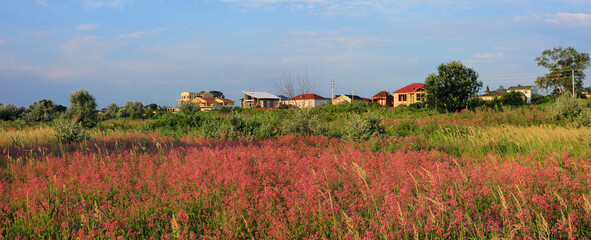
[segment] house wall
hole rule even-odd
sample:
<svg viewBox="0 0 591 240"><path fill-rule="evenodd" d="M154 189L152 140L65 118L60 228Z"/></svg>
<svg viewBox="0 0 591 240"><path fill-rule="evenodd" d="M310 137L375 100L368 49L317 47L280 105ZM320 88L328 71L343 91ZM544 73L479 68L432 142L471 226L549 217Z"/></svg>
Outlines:
<svg viewBox="0 0 591 240"><path fill-rule="evenodd" d="M393 98L375 98L377 99L372 99L372 102L375 102L383 106L393 106Z"/></svg>
<svg viewBox="0 0 591 240"><path fill-rule="evenodd" d="M393 94L394 98L393 106L407 105L407 106L414 103L423 102L425 101L426 92L422 91L421 92L401 93L395 93Z"/></svg>
<svg viewBox="0 0 591 240"><path fill-rule="evenodd" d="M305 99L301 100L287 100L283 101L283 104L292 105L295 107L302 108L311 108L316 107L322 105L326 105L328 102L328 100L324 99Z"/></svg>
<svg viewBox="0 0 591 240"><path fill-rule="evenodd" d="M531 101L533 94L538 94L537 88L533 87L529 89L525 89L511 90L512 91L521 92L525 95L526 99L524 100L528 103L531 103Z"/></svg>

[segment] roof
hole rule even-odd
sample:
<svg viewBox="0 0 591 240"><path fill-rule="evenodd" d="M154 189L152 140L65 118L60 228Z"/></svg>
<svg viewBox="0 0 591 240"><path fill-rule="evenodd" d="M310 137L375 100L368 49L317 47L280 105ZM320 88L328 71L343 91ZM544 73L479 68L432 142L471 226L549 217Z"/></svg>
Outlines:
<svg viewBox="0 0 591 240"><path fill-rule="evenodd" d="M230 99L218 98L215 100L219 100L225 102L234 102L234 101Z"/></svg>
<svg viewBox="0 0 591 240"><path fill-rule="evenodd" d="M513 86L511 88L510 86L507 90L509 91L514 90L531 90L531 88L535 87L533 86Z"/></svg>
<svg viewBox="0 0 591 240"><path fill-rule="evenodd" d="M390 95L389 92L385 91L382 91L378 93L371 98L385 98L392 97L391 93Z"/></svg>
<svg viewBox="0 0 591 240"><path fill-rule="evenodd" d="M208 102L213 102L217 99L216 98L210 97L198 97L195 99L202 99Z"/></svg>
<svg viewBox="0 0 591 240"><path fill-rule="evenodd" d="M485 92L483 95L479 95L482 97L491 96L491 97L495 96L499 96L503 94L500 91L496 90L492 91Z"/></svg>
<svg viewBox="0 0 591 240"><path fill-rule="evenodd" d="M345 94L343 95L334 95L337 96L336 98L343 96L345 96L352 100L363 101L364 101L364 99L356 95L354 95L348 94L350 95Z"/></svg>
<svg viewBox="0 0 591 240"><path fill-rule="evenodd" d="M320 100L324 100L328 99L321 96L314 94L302 94L300 95L299 95L289 99L287 100L309 100L316 99Z"/></svg>
<svg viewBox="0 0 591 240"><path fill-rule="evenodd" d="M260 99L279 99L281 98L277 96L267 92L247 92L243 91L243 93L252 97Z"/></svg>
<svg viewBox="0 0 591 240"><path fill-rule="evenodd" d="M416 92L417 89L422 88L424 91L425 89L425 85L422 83L412 83L392 93L403 93Z"/></svg>

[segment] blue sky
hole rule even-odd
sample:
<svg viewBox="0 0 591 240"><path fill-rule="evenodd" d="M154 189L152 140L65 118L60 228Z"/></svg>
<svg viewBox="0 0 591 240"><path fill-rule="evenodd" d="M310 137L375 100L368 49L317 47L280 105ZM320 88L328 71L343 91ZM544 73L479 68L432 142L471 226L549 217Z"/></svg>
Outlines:
<svg viewBox="0 0 591 240"><path fill-rule="evenodd" d="M77 89L88 89L101 108L115 101L120 105L132 100L173 106L182 91L220 90L237 102L243 90L278 92L275 86L284 72L298 73L307 72L322 96L330 97L330 81L335 80L335 94L352 93L368 98L381 90L394 91L410 83L423 81L439 64L453 60L460 60L480 74L480 80L491 87L534 84L535 77L545 73L546 69L537 66L535 59L546 49L571 46L582 52L591 52L591 0L490 0L476 1L430 0L398 1L371 0L68 0L1 0L0 5L0 103L27 106L40 99L50 99L59 104L68 105L69 94ZM585 79L584 86L591 86L591 80Z"/></svg>

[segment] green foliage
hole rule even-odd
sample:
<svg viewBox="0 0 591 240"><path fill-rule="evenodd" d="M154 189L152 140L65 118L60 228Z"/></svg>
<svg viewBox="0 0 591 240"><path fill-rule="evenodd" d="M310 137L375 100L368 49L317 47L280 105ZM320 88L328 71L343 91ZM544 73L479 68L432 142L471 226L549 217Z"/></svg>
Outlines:
<svg viewBox="0 0 591 240"><path fill-rule="evenodd" d="M573 71L574 69L575 89L581 90L583 85L583 80L585 76L584 70L590 65L590 58L588 53L580 53L571 47L563 48L559 47L551 50L544 50L541 56L536 58L537 66L542 66L548 69L549 73L536 79L536 85L545 89L552 88L554 94L560 94L566 92L573 93Z"/></svg>
<svg viewBox="0 0 591 240"><path fill-rule="evenodd" d="M102 114L99 115L100 120L103 121L116 118L118 114L119 110L119 108L116 103L111 103L105 110Z"/></svg>
<svg viewBox="0 0 591 240"><path fill-rule="evenodd" d="M89 138L89 136L83 128L81 122L65 119L61 119L54 122L54 126L53 127L56 132L55 136L57 140L63 143L77 143Z"/></svg>
<svg viewBox="0 0 591 240"><path fill-rule="evenodd" d="M531 99L531 103L534 104L542 104L551 102L553 100L549 97L551 96L544 96L540 94L533 94Z"/></svg>
<svg viewBox="0 0 591 240"><path fill-rule="evenodd" d="M53 108L53 102L50 100L43 99L36 102L32 105L29 108L27 112L23 115L23 119L28 122L48 122L52 121L54 116L53 116L52 112Z"/></svg>
<svg viewBox="0 0 591 240"><path fill-rule="evenodd" d="M382 121L378 118L373 116L369 116L363 117L358 114L350 114L348 126L345 129L345 136L351 139L358 140L366 140L373 136L379 135L385 133L385 128L382 123Z"/></svg>
<svg viewBox="0 0 591 240"><path fill-rule="evenodd" d="M425 81L425 86L428 93L427 96L427 105L435 108L440 112L453 112L467 108L467 103L470 98L477 93L482 86L482 82L478 81L478 74L472 69L465 66L459 61L451 61L446 64L442 64L438 66L438 74L433 73L428 76Z"/></svg>
<svg viewBox="0 0 591 240"><path fill-rule="evenodd" d="M142 119L144 115L144 108L143 104L139 101L128 101L125 105L120 108L118 112L118 117L123 118L130 117L128 118L135 119Z"/></svg>
<svg viewBox="0 0 591 240"><path fill-rule="evenodd" d="M181 102L178 107L181 113L182 114L189 115L194 114L200 111L200 109L195 103L188 101L183 101L185 102Z"/></svg>
<svg viewBox="0 0 591 240"><path fill-rule="evenodd" d="M502 94L500 99L503 105L517 106L524 105L525 101L524 100L525 96L522 92L514 91L509 91L502 93Z"/></svg>
<svg viewBox="0 0 591 240"><path fill-rule="evenodd" d="M82 126L88 128L95 126L98 120L98 116L96 108L97 106L95 99L87 90L83 89L78 89L71 94L70 99L71 106L67 110L65 114L66 117L74 119L74 121L82 123Z"/></svg>
<svg viewBox="0 0 591 240"><path fill-rule="evenodd" d="M577 126L591 126L591 111L582 99L574 98L570 93L565 93L556 99L556 101L550 109L550 113L554 119L572 122Z"/></svg>
<svg viewBox="0 0 591 240"><path fill-rule="evenodd" d="M283 134L295 133L308 134L316 134L320 132L319 127L320 125L320 121L317 114L315 114L309 109L305 108L303 109L294 109L290 117L283 121L282 125L282 130Z"/></svg>
<svg viewBox="0 0 591 240"><path fill-rule="evenodd" d="M475 95L468 99L468 100L466 104L466 108L473 111L478 109L482 107L487 105L487 101L486 101Z"/></svg>
<svg viewBox="0 0 591 240"><path fill-rule="evenodd" d="M208 92L214 95L212 96L215 98L225 98L225 94L224 96L223 92L215 90Z"/></svg>
<svg viewBox="0 0 591 240"><path fill-rule="evenodd" d="M0 120L9 121L13 121L19 118L19 117L24 110L25 109L19 108L11 104L6 104L8 105L1 105L0 108Z"/></svg>

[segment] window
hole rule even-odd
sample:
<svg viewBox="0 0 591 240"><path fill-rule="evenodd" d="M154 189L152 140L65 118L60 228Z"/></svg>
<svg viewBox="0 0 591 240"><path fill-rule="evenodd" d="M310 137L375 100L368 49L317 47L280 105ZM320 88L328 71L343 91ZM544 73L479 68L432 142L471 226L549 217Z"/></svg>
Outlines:
<svg viewBox="0 0 591 240"><path fill-rule="evenodd" d="M399 100L397 101L403 102L407 101L407 95L405 94L401 94L397 97L399 97Z"/></svg>
<svg viewBox="0 0 591 240"><path fill-rule="evenodd" d="M425 94L423 93L418 93L416 96L417 103L418 102L420 102L425 100Z"/></svg>

